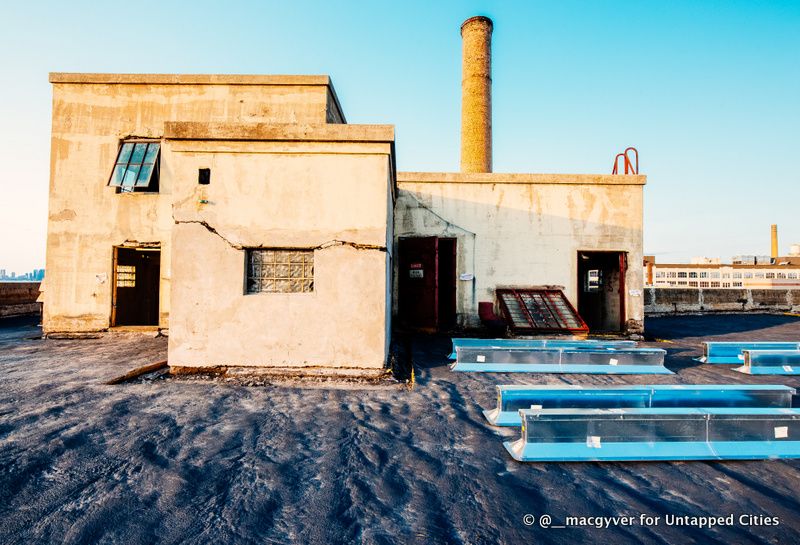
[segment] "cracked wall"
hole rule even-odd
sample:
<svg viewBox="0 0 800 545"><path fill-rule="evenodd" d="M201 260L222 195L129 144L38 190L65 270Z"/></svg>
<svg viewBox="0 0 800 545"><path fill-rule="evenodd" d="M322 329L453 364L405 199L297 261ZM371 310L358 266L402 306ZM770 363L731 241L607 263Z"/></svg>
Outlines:
<svg viewBox="0 0 800 545"><path fill-rule="evenodd" d="M171 235L173 285L171 293L169 365L179 367L243 366L292 368L319 367L383 369L389 344L391 228L387 207L392 208L391 148L387 143L287 142L240 142L205 140L168 140L164 144L164 160L171 165L167 175L175 191ZM245 293L245 248L271 248L314 249L314 291L310 293ZM211 169L211 184L197 185L197 173L199 168Z"/></svg>

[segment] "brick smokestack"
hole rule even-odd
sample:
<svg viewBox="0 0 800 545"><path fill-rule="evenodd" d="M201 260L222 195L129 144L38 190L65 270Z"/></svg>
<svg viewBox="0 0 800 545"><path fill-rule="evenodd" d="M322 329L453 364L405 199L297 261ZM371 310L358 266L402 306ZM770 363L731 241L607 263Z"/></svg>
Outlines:
<svg viewBox="0 0 800 545"><path fill-rule="evenodd" d="M779 253L778 244L778 229L776 224L771 224L771 256L773 259L777 258Z"/></svg>
<svg viewBox="0 0 800 545"><path fill-rule="evenodd" d="M491 108L491 37L493 26L491 19L481 16L468 18L461 26L462 44L462 112L461 139L461 172L492 172L492 131Z"/></svg>

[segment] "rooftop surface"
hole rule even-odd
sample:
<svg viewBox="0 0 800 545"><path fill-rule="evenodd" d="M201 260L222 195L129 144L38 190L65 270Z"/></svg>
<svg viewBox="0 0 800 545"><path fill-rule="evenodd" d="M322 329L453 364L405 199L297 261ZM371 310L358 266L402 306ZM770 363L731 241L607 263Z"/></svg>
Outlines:
<svg viewBox="0 0 800 545"><path fill-rule="evenodd" d="M410 340L418 384L412 389L254 387L214 380L144 380L112 387L103 382L135 366L166 358L166 340L133 333L79 340L35 340L35 322L14 319L0 324L0 543L133 543L472 543L800 543L800 460L778 461L519 464L509 457L500 443L519 432L489 427L480 411L495 404L494 384L772 383L800 387L800 377L755 377L736 373L729 367L694 363L704 340L799 340L800 317L776 315L728 315L648 318L648 345L668 349L667 365L678 374L657 376L547 375L452 373L447 366L449 338L418 336ZM545 529L521 523L525 514L549 514L557 525L568 516L661 515L660 526ZM700 516L759 515L779 517L780 526L720 526L710 529L667 526L664 515Z"/></svg>

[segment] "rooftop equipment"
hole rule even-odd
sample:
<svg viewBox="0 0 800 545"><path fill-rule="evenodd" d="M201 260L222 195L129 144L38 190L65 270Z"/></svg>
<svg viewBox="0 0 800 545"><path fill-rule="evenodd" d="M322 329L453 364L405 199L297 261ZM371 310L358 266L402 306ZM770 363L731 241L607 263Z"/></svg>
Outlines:
<svg viewBox="0 0 800 545"><path fill-rule="evenodd" d="M744 365L735 369L742 373L754 375L800 375L800 350L744 350Z"/></svg>
<svg viewBox="0 0 800 545"><path fill-rule="evenodd" d="M521 426L519 410L524 409L594 409L617 408L677 408L743 407L790 408L796 389L782 385L740 385L622 385L589 387L574 385L497 385L497 407L483 412L490 424L497 426Z"/></svg>
<svg viewBox="0 0 800 545"><path fill-rule="evenodd" d="M737 364L741 365L744 361L744 350L770 351L781 350L800 350L800 342L703 342L704 348L703 356L697 361L710 364Z"/></svg>
<svg viewBox="0 0 800 545"><path fill-rule="evenodd" d="M567 373L600 374L673 374L664 365L665 350L650 348L588 348L546 347L488 348L456 347L456 361L450 367L454 371L494 372Z"/></svg>
<svg viewBox="0 0 800 545"><path fill-rule="evenodd" d="M456 351L458 347L482 348L486 349L501 348L636 348L636 341L610 340L580 339L491 339L466 338L452 338L452 351L448 359L455 360L457 356Z"/></svg>
<svg viewBox="0 0 800 545"><path fill-rule="evenodd" d="M527 462L572 461L675 461L698 460L800 458L800 410L783 408L613 408L609 409L531 409L519 410L522 421L520 440L504 442L505 447L514 459Z"/></svg>

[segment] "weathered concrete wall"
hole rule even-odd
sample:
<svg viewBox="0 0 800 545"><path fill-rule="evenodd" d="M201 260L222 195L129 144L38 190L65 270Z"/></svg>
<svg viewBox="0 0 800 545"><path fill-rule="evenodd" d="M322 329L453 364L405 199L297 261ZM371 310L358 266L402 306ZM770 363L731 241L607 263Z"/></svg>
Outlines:
<svg viewBox="0 0 800 545"><path fill-rule="evenodd" d="M474 273L474 280L457 282L457 310L459 323L468 326L478 326L478 301L494 301L497 286L561 285L573 305L577 306L577 251L622 251L628 254L626 313L631 331L641 329L643 317L642 286L642 221L644 176L486 174L398 173L398 199L395 215L395 238L406 236L428 236L457 237L457 273Z"/></svg>
<svg viewBox="0 0 800 545"><path fill-rule="evenodd" d="M41 303L37 302L39 291L40 282L0 282L0 318L32 314L39 314L41 311Z"/></svg>
<svg viewBox="0 0 800 545"><path fill-rule="evenodd" d="M172 237L172 274L169 362L173 367L211 367L216 366L384 368L389 342L390 285L388 281L391 243L390 215L394 178L391 165L391 128L383 130L383 142L354 141L367 136L356 126L342 126L337 140L321 141L316 137L323 128L306 127L275 134L274 127L263 126L265 141L213 140L214 133L236 139L235 128L208 127L209 134L201 138L200 129L169 124L164 149L164 158L175 201ZM245 293L245 251L246 247L314 249L314 293ZM211 168L211 185L197 185L198 168ZM304 130L306 141L292 140L294 130Z"/></svg>
<svg viewBox="0 0 800 545"><path fill-rule="evenodd" d="M162 174L159 192L118 194L107 185L121 138L132 137L162 138L165 121L305 123L322 123L344 119L328 78L320 76L291 77L281 76L204 76L100 74L50 74L53 85L53 109L47 259L47 280L43 324L45 332L101 330L109 327L111 310L113 246L130 242L161 243L160 326L168 327L171 270L170 255L171 207L174 197L173 179ZM169 170L169 164L162 159L162 170Z"/></svg>
<svg viewBox="0 0 800 545"><path fill-rule="evenodd" d="M781 311L800 311L800 290L775 289L769 290L729 289L692 289L654 288L645 289L645 313L651 314L687 313L702 312Z"/></svg>

